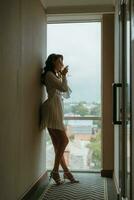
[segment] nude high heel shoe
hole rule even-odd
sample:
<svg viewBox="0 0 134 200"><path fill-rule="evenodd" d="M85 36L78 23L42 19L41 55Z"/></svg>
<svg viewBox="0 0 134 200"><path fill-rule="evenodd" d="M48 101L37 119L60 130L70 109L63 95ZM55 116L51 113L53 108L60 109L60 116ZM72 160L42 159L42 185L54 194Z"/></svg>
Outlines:
<svg viewBox="0 0 134 200"><path fill-rule="evenodd" d="M61 181L59 173L54 171L51 171L49 179L49 181L52 179L55 181L56 185L60 185L64 182L62 181Z"/></svg>
<svg viewBox="0 0 134 200"><path fill-rule="evenodd" d="M70 180L71 183L79 183L79 180L76 180L73 175L72 175L70 171L65 171L63 175L64 180L65 182L65 178L66 179Z"/></svg>

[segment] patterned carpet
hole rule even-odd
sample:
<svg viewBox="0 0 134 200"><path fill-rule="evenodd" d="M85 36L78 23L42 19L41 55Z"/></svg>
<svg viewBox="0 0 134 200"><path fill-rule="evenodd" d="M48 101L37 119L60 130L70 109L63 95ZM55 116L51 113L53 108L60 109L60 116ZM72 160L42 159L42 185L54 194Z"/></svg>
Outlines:
<svg viewBox="0 0 134 200"><path fill-rule="evenodd" d="M107 180L106 178L102 178L99 173L94 174L90 173L81 173L83 174L78 173L80 174L75 174L76 179L77 179L81 182L72 184L69 181L65 180L67 181L63 184L59 186L55 185L53 181L50 182L48 186L39 199L40 200L82 200L108 200L107 187Z"/></svg>

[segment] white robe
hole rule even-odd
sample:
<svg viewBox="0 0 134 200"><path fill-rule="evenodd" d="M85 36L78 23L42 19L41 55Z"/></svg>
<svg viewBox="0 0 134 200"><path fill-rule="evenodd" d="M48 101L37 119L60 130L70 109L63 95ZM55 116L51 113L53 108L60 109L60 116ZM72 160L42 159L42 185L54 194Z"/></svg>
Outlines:
<svg viewBox="0 0 134 200"><path fill-rule="evenodd" d="M54 129L65 130L64 121L63 101L63 98L61 97L68 98L70 97L71 90L68 85L66 77L64 75L62 79L57 78L53 72L49 71L45 76L45 78L43 81L45 84L48 95L48 99L45 101L43 103L41 107L41 129L50 128Z"/></svg>

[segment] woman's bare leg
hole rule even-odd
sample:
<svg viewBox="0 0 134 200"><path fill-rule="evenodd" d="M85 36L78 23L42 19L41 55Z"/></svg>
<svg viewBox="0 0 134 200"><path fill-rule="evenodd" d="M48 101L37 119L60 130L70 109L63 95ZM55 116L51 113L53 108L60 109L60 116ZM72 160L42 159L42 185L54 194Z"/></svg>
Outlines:
<svg viewBox="0 0 134 200"><path fill-rule="evenodd" d="M54 144L55 156L55 160L57 159L56 156L56 154L59 154L58 149L59 151L59 146L62 146L60 145L64 143L60 140L59 141L59 137L61 137L61 136L57 134L59 134L59 130L49 129L48 129L50 136L52 140L53 146ZM65 161L64 155L62 155L60 161L60 163L64 171L68 171L68 168ZM67 142L68 144L68 139L65 133L66 132L60 134L63 134L64 139L62 140L67 140ZM64 154L64 152L65 148L67 144L65 144L65 147L63 148L64 150L62 150L62 154ZM61 152L61 149L60 150Z"/></svg>
<svg viewBox="0 0 134 200"><path fill-rule="evenodd" d="M69 170L67 166L63 155L64 151L63 150L62 155L60 159L58 161L59 156L57 159L56 155L60 156L59 155L59 148L60 150L59 146L62 146L63 142L63 141L67 139L67 143L68 143L68 139L65 132L60 134L63 134L64 138L63 140L62 138L60 142L59 138L60 136L59 131L52 129L48 129L50 135L52 140L53 146L54 144L55 156L55 162L54 166L53 171L58 171L57 169L57 165L59 170L59 165L60 163L64 171L64 178L66 178L70 180L72 184L73 183L78 183L79 181L75 179ZM66 144L65 146L64 150L66 148Z"/></svg>

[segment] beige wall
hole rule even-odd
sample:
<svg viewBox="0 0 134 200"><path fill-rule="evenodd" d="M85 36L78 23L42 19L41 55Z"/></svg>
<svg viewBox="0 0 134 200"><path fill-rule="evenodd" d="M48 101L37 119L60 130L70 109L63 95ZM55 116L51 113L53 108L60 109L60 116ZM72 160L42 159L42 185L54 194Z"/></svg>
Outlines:
<svg viewBox="0 0 134 200"><path fill-rule="evenodd" d="M114 6L112 5L92 5L88 4L90 5L78 6L80 5L75 6L71 5L73 6L69 5L71 6L51 6L47 7L47 14L63 14L67 13L65 14L76 13L94 13L92 14L99 13L103 13L114 12ZM71 2L72 1L68 2L71 3Z"/></svg>
<svg viewBox="0 0 134 200"><path fill-rule="evenodd" d="M114 15L112 14L104 14L103 16L102 29L102 46L103 50L102 61L102 81L103 79L102 88L102 118L103 122L102 133L102 142L103 144L102 149L103 157L102 166L103 170L113 170L114 168L114 134L112 122L112 84L114 80Z"/></svg>
<svg viewBox="0 0 134 200"><path fill-rule="evenodd" d="M45 137L44 133L40 133L38 124L39 112L39 107L41 100L42 89L40 85L40 74L43 61L44 62L46 54L46 22L45 13L39 0L3 0L0 4L0 67L1 71L0 76L0 89L1 93L0 102L0 177L0 199L5 200L13 200L17 199L25 193L31 186L46 170L45 157Z"/></svg>

